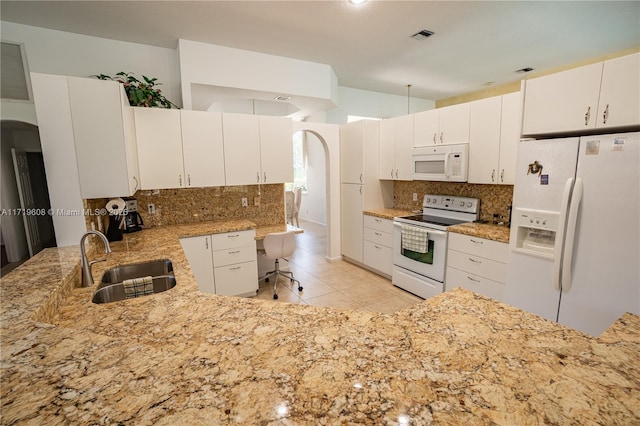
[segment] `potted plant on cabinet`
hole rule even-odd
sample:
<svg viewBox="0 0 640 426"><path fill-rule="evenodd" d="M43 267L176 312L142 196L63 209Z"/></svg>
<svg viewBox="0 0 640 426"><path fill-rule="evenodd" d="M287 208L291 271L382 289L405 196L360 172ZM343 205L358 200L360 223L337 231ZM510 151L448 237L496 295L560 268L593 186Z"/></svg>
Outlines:
<svg viewBox="0 0 640 426"><path fill-rule="evenodd" d="M161 84L157 82L157 78L150 78L146 76L142 76L144 81L141 81L134 76L133 73L120 71L115 77L103 74L96 75L95 77L102 80L109 80L118 81L123 84L131 106L146 107L174 108L179 108L165 97L157 86Z"/></svg>

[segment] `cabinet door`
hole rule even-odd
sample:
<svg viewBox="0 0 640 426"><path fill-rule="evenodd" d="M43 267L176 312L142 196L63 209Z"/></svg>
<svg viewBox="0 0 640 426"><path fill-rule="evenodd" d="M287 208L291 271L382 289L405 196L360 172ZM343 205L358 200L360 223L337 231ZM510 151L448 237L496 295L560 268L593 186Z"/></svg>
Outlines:
<svg viewBox="0 0 640 426"><path fill-rule="evenodd" d="M586 130L595 128L597 110L603 62L582 67L537 78L526 81L523 120L523 135L532 135Z"/></svg>
<svg viewBox="0 0 640 426"><path fill-rule="evenodd" d="M454 144L465 143L469 142L470 103L463 103L457 105L441 108L439 112L439 131L438 142L445 145Z"/></svg>
<svg viewBox="0 0 640 426"><path fill-rule="evenodd" d="M68 77L68 84L73 128L81 193L83 198L105 198L130 194L122 107L120 95L120 83L95 79Z"/></svg>
<svg viewBox="0 0 640 426"><path fill-rule="evenodd" d="M380 148L379 171L379 179L383 179L388 180L395 179L395 127L393 119L385 119L380 122Z"/></svg>
<svg viewBox="0 0 640 426"><path fill-rule="evenodd" d="M199 290L206 293L215 294L214 270L213 263L211 237L207 236L200 236L184 238L179 239L181 244L198 285Z"/></svg>
<svg viewBox="0 0 640 426"><path fill-rule="evenodd" d="M137 190L141 189L139 171L139 162L138 158L134 109L130 104L126 93L123 86L119 84L120 88L120 96L123 122L124 132L125 147L127 162L127 170L129 186L129 195L134 195Z"/></svg>
<svg viewBox="0 0 640 426"><path fill-rule="evenodd" d="M255 296L258 289L258 282L257 261L248 262L232 265L217 267L214 270L216 285L216 293L220 295L233 296Z"/></svg>
<svg viewBox="0 0 640 426"><path fill-rule="evenodd" d="M202 187L225 186L224 154L222 128L222 113L185 110L180 110L185 174L186 174L186 187Z"/></svg>
<svg viewBox="0 0 640 426"><path fill-rule="evenodd" d="M395 162L396 170L394 176L396 180L412 180L412 161L413 139L413 115L406 115L393 118L395 129Z"/></svg>
<svg viewBox="0 0 640 426"><path fill-rule="evenodd" d="M182 147L182 140L180 120L180 110L153 108L134 108L141 185L142 189L164 189L185 187Z"/></svg>
<svg viewBox="0 0 640 426"><path fill-rule="evenodd" d="M469 159L468 180L469 183L485 184L497 184L499 172L498 168L501 124L501 96L474 101L470 103Z"/></svg>
<svg viewBox="0 0 640 426"><path fill-rule="evenodd" d="M363 123L362 121L356 122L341 126L340 131L340 150L341 172L341 182L346 183L351 183L360 184L364 183Z"/></svg>
<svg viewBox="0 0 640 426"><path fill-rule="evenodd" d="M341 230L342 254L354 260L361 262L363 261L363 196L364 186L356 184L341 184Z"/></svg>
<svg viewBox="0 0 640 426"><path fill-rule="evenodd" d="M259 141L260 133L258 116L239 114L231 114L223 113L223 129L226 185L229 186L253 184L257 184L261 182L260 169L260 145Z"/></svg>
<svg viewBox="0 0 640 426"><path fill-rule="evenodd" d="M498 182L500 184L515 185L515 172L517 160L517 147L520 139L521 127L521 112L522 104L520 91L502 96L501 122L500 139L499 167Z"/></svg>
<svg viewBox="0 0 640 426"><path fill-rule="evenodd" d="M447 267L446 280L446 291L457 287L461 287L490 298L500 301L504 301L504 284L451 267Z"/></svg>
<svg viewBox="0 0 640 426"><path fill-rule="evenodd" d="M604 63L597 119L597 128L611 128L628 126L640 124L640 53L605 61Z"/></svg>
<svg viewBox="0 0 640 426"><path fill-rule="evenodd" d="M278 183L293 182L293 131L291 119L279 117L259 117L260 129L261 183Z"/></svg>
<svg viewBox="0 0 640 426"><path fill-rule="evenodd" d="M439 141L439 109L430 110L421 112L414 114L414 147L436 145Z"/></svg>

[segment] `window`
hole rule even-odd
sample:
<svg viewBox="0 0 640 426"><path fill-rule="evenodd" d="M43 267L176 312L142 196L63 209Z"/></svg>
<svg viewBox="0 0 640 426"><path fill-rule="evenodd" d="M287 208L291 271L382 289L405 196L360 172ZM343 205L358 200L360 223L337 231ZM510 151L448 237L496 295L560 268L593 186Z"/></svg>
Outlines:
<svg viewBox="0 0 640 426"><path fill-rule="evenodd" d="M301 187L304 193L307 189L307 147L306 132L298 131L293 136L293 154L294 176L294 182L285 184L285 190L292 190L297 187Z"/></svg>

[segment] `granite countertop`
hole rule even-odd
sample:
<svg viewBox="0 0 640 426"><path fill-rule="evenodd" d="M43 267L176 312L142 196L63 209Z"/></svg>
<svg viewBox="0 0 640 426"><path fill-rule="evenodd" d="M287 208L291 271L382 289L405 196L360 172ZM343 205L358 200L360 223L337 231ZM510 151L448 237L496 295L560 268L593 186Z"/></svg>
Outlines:
<svg viewBox="0 0 640 426"><path fill-rule="evenodd" d="M382 208L384 209L366 210L363 213L366 215L392 220L395 217L412 215L417 213L409 211L396 209L392 209Z"/></svg>
<svg viewBox="0 0 640 426"><path fill-rule="evenodd" d="M209 224L156 228L129 235L122 242L114 243L107 261L93 265L95 277L114 264L169 257L173 262L178 286L166 292L99 306L89 302L94 288L75 288L80 276L78 247L46 249L1 280L2 424L128 424L151 425L200 424L440 424L636 424L640 423L640 317L626 314L598 339L462 289L455 289L392 315L281 303L200 293L177 237L210 233L213 228L230 233L243 223L232 225Z"/></svg>
<svg viewBox="0 0 640 426"><path fill-rule="evenodd" d="M510 228L506 226L472 222L469 222L451 226L446 229L451 232L492 240L509 244Z"/></svg>

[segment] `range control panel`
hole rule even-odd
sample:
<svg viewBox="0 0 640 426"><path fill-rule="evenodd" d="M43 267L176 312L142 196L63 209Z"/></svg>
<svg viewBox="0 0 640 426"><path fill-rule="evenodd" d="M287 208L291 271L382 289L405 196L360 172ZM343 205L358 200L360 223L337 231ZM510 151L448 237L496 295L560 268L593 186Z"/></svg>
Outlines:
<svg viewBox="0 0 640 426"><path fill-rule="evenodd" d="M461 197L455 196L431 195L425 195L423 201L423 209L436 209L447 210L471 213L477 213L479 206L479 200L476 198Z"/></svg>

